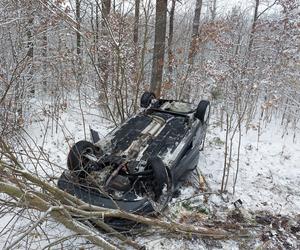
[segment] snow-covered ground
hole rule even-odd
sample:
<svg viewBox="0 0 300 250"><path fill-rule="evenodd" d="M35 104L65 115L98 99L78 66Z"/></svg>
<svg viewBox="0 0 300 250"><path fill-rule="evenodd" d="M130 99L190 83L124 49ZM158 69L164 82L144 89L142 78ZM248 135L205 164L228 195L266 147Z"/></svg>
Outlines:
<svg viewBox="0 0 300 250"><path fill-rule="evenodd" d="M257 128L244 131L242 135L242 139L238 180L236 186L236 190L234 195L228 194L229 202L241 199L245 208L252 210L268 210L275 213L286 214L300 214L300 138L294 135L294 131L286 130L281 126L279 121L275 120L268 124L262 126L258 141L258 132ZM225 131L221 131L219 127L216 127L212 124L208 131L207 142L205 149L202 153L202 161L200 158L199 167L205 176L208 183L215 192L221 188L221 180L223 172L224 156ZM228 190L232 194L233 173L235 174L236 162L233 162L233 169L231 170L232 178L229 179ZM233 144L237 145L237 139L236 137Z"/></svg>
<svg viewBox="0 0 300 250"><path fill-rule="evenodd" d="M243 133L240 160L240 166L235 195L232 194L232 178L229 179L228 192L222 196L215 194L210 195L207 202L203 205L203 198L197 186L188 184L183 187L179 196L173 200L170 206L170 213L178 213L177 218L181 217L187 210L183 200L187 199L192 202L188 206L198 207L204 211L208 209L209 213L213 211L217 213L233 208L233 202L239 199L243 202L243 207L249 211L266 210L285 215L296 215L300 213L300 139L289 131L282 136L284 129L280 126L279 122L275 120L261 128L261 134L258 142L257 130L251 129ZM43 112L36 112L29 118L30 124L24 129L29 133L25 137L31 137L31 144L36 143L35 149L38 155L37 145L53 164L47 171L46 175L51 177L55 184L56 179L66 167L66 160L69 148L73 143L85 138L84 126L85 124L86 135L89 136L89 126L98 131L103 138L112 128L112 124L104 120L95 107L84 106L84 119L75 99L60 114L57 121L51 115L47 115L47 108L44 104L36 103L34 109L40 110L43 105ZM220 127L216 126L212 118L211 125L208 129L207 139L204 151L202 151L198 167L204 176L211 192L216 193L220 190L224 161L224 153L225 131L221 131ZM149 249L207 249L208 243L198 240L169 239L165 236L159 235L154 235L150 237L138 238L139 242L145 243ZM225 249L239 248L238 244L230 241L226 241L221 244L214 244L212 248L221 247ZM54 226L60 233L59 237L74 234L53 222L48 224ZM8 223L11 215L1 218L0 231ZM0 248L2 248L9 234L4 235L5 229L0 235ZM66 249L74 248L74 244L63 242L60 246ZM31 169L37 169L38 165L34 168L23 158L25 164ZM37 171L39 175L44 176L45 171ZM50 243L44 240L44 246ZM23 219L18 221L24 225ZM233 169L230 174L235 174ZM46 161L44 166L48 165Z"/></svg>
<svg viewBox="0 0 300 250"><path fill-rule="evenodd" d="M257 126L247 131L243 131L238 178L234 195L232 189L235 172L235 165L236 161L233 161L231 172L228 184L228 192L222 195L213 193L219 193L221 186L224 162L224 158L225 130L221 130L213 120L208 130L205 148L201 153L199 161L198 168L204 176L207 183L210 189L205 203L204 196L198 186L187 183L181 190L179 197L173 199L170 208L171 214L178 214L174 217L181 219L192 213L199 211L204 215L204 219L210 216L226 220L226 216L234 210L234 202L238 200L242 200L242 208L253 219L256 213L264 213L266 212L280 216L286 216L297 217L300 213L300 144L299 137L293 135L295 131L290 130L286 131L277 119L268 124L264 124L261 128L260 132L259 141ZM186 240L182 238L176 239L160 236L159 234L145 241L150 249L246 249L252 249L260 247L265 250L263 243L258 241L226 241L217 242L196 239ZM287 240L291 244L285 247L288 249L298 249L299 245L294 237ZM266 249L278 249L276 244ZM234 143L235 149L237 146L237 138L235 138ZM232 159L236 158L235 152Z"/></svg>

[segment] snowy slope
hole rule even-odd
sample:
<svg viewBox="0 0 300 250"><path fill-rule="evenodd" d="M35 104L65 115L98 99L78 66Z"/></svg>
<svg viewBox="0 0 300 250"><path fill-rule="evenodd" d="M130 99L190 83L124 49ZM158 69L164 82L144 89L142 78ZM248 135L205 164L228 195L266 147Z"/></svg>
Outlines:
<svg viewBox="0 0 300 250"><path fill-rule="evenodd" d="M185 199L190 199L192 206L207 209L211 212L221 213L232 208L232 202L240 198L243 203L243 207L249 211L262 210L268 210L276 213L298 215L300 210L300 141L294 138L294 134L283 134L283 128L275 121L262 127L260 139L257 143L257 130L253 129L243 133L242 140L240 170L235 195L232 194L232 179L230 177L228 193L224 194L222 198L216 194L209 195L207 204L203 205L203 198L197 186L188 184L183 187L179 196L173 199L170 209L171 214L178 213L175 217L180 218L186 211L181 201ZM34 116L30 118L30 124L26 128L27 134L25 138L31 137L31 144L37 154L41 154L38 148L42 149L43 154L47 156L49 161L53 163L50 168L47 161L40 165L35 165L30 161L23 159L28 168L43 177L48 176L54 184L61 173L66 167L66 159L70 146L76 141L84 139L84 123L87 135L89 135L88 126L100 132L101 138L112 129L112 124L102 119L100 114L96 108L92 108L88 105L84 106L83 119L77 101L73 100L65 110L61 110L57 121L46 112L35 112ZM220 188L224 161L224 151L225 131L221 131L214 123L212 118L212 123L208 130L206 145L201 155L198 167L201 171L213 193L217 193ZM174 239L168 239L164 235L152 235L154 236L138 238L139 242L145 243L149 249L183 249L207 249L208 243L196 239L192 240ZM0 239L0 246L2 249L8 236L10 242L17 237L16 230L25 225L27 220L23 218L14 221L17 225L13 231L8 232L2 231ZM53 222L48 222L41 227L47 230L52 227L56 229L58 238L74 234ZM221 243L214 243L213 246L228 249L238 248L238 243L230 241L225 241ZM84 239L72 239L71 245L69 240L60 244L65 249L71 249L74 245L86 243ZM46 246L49 242L42 233L35 236L39 239L35 243L36 249L40 249L40 245ZM7 224L13 215L9 214L1 219L0 230ZM33 109L40 110L47 110L47 105L36 103ZM55 231L51 231L52 238ZM194 199L189 198L195 195Z"/></svg>
<svg viewBox="0 0 300 250"><path fill-rule="evenodd" d="M284 128L280 126L278 120L273 122L262 127L260 137L258 142L258 130L252 129L243 132L241 149L240 166L235 194L232 196L232 184L233 178L229 179L228 189L230 201L234 201L240 198L243 202L243 206L251 210L269 210L275 213L288 214L299 214L300 210L300 142L291 131L284 133ZM214 128L212 124L209 130L206 147L202 154L203 158L203 163L200 159L199 166L214 191L220 189L224 160L224 153L225 131L220 131L220 128ZM237 141L233 142L236 146ZM232 174L236 172L231 171Z"/></svg>

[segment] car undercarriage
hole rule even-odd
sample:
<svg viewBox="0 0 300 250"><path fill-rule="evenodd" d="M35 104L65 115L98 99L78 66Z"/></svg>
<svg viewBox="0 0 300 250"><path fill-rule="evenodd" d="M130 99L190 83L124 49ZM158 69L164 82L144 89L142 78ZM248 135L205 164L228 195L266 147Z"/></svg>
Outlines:
<svg viewBox="0 0 300 250"><path fill-rule="evenodd" d="M210 105L208 101L200 101L196 109L192 109L192 104L178 101L158 99L151 92L145 92L141 99L141 106L143 110L116 129L109 133L105 138L101 139L96 131L91 130L92 141L78 141L71 149L68 156L68 168L61 176L58 182L58 187L90 204L103 207L117 209L142 214L147 214L155 212L155 204L162 204L161 208L165 207L172 196L191 171L196 168L199 158L199 152L202 148L208 123Z"/></svg>

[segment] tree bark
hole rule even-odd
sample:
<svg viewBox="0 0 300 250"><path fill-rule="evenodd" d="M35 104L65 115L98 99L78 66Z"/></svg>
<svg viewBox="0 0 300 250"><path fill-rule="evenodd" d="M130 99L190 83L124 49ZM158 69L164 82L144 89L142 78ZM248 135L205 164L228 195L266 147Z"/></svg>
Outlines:
<svg viewBox="0 0 300 250"><path fill-rule="evenodd" d="M47 90L47 60L48 42L48 38L47 34L48 30L48 18L46 15L46 9L47 8L43 7L43 11L45 16L43 19L43 23L44 27L43 28L42 45L43 66L43 90L45 94Z"/></svg>
<svg viewBox="0 0 300 250"><path fill-rule="evenodd" d="M168 69L169 83L172 84L173 82L173 70L174 56L172 48L173 42L174 24L174 16L175 10L176 0L172 0L172 3L170 11L169 26L168 46Z"/></svg>
<svg viewBox="0 0 300 250"><path fill-rule="evenodd" d="M248 46L245 50L244 64L243 67L242 75L246 74L246 69L248 68L250 61L251 53L254 41L254 37L257 21L259 17L258 10L260 2L259 0L255 0L255 4L253 20L251 27L251 29L250 33Z"/></svg>
<svg viewBox="0 0 300 250"><path fill-rule="evenodd" d="M248 54L250 55L253 44L254 39L254 35L257 22L258 18L258 9L260 1L258 0L255 1L255 5L253 21L250 34L248 49Z"/></svg>
<svg viewBox="0 0 300 250"><path fill-rule="evenodd" d="M111 0L103 0L102 3L102 33L103 37L106 41L108 40L108 36L107 27L106 28L108 18L111 10ZM104 48L102 52L101 60L99 60L100 62L100 69L103 74L103 78L104 84L107 84L109 75L108 71L109 65L109 50L108 48Z"/></svg>
<svg viewBox="0 0 300 250"><path fill-rule="evenodd" d="M217 11L217 2L216 0L212 0L211 5L209 8L210 10L211 16L211 20L214 21L216 17Z"/></svg>
<svg viewBox="0 0 300 250"><path fill-rule="evenodd" d="M196 3L194 15L192 31L192 35L189 52L188 61L189 65L193 64L194 58L197 51L199 35L200 18L202 6L202 0L197 0Z"/></svg>
<svg viewBox="0 0 300 250"><path fill-rule="evenodd" d="M140 7L140 0L136 0L135 3L135 13L134 26L134 30L133 39L135 47L135 49L138 45L139 33L138 35L139 29L139 23Z"/></svg>
<svg viewBox="0 0 300 250"><path fill-rule="evenodd" d="M135 3L135 11L134 28L133 32L134 52L134 82L135 96L133 101L134 103L134 112L136 112L138 108L137 102L139 94L140 85L139 76L139 69L140 67L138 58L139 54L139 43L138 45L139 39L139 26L140 6L140 0L136 0Z"/></svg>
<svg viewBox="0 0 300 250"><path fill-rule="evenodd" d="M154 48L153 57L152 70L151 83L150 90L155 93L156 96L159 97L161 92L161 88L163 72L164 61L165 45L166 30L167 10L167 0L157 0L156 2L156 6L155 29L155 35Z"/></svg>
<svg viewBox="0 0 300 250"><path fill-rule="evenodd" d="M79 56L81 53L81 37L80 33L81 23L80 25L81 19L81 12L80 10L81 0L76 0L76 14L75 12L77 25L76 30L77 28L76 37L76 41L77 55Z"/></svg>
<svg viewBox="0 0 300 250"><path fill-rule="evenodd" d="M111 6L111 0L103 0L102 3L102 11L103 19L106 19L107 19L109 14L110 14ZM103 26L105 26L104 20L103 21Z"/></svg>
<svg viewBox="0 0 300 250"><path fill-rule="evenodd" d="M26 54L29 59L29 63L28 65L29 69L28 74L28 83L32 84L29 89L30 89L30 92L33 96L35 93L35 87L32 82L33 74L33 60L34 52L33 33L34 16L33 9L33 4L30 0L29 5L29 16L26 33L27 35L27 47L28 49L27 54ZM19 109L20 114L22 114L22 107L20 107L20 111Z"/></svg>
<svg viewBox="0 0 300 250"><path fill-rule="evenodd" d="M202 0L197 0L196 3L194 14L193 24L192 29L192 34L189 51L188 58L188 67L180 90L179 97L180 100L183 95L183 99L188 100L189 100L191 91L191 87L189 83L187 83L188 74L189 75L193 68L194 60L196 53L198 49L199 39L199 34L200 18L202 6Z"/></svg>

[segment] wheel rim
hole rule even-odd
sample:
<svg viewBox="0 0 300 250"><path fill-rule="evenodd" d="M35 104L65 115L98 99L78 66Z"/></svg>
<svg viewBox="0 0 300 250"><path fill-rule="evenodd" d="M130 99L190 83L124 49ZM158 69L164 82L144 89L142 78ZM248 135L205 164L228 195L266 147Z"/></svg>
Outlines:
<svg viewBox="0 0 300 250"><path fill-rule="evenodd" d="M88 154L93 154L94 156L94 152L92 148L88 147L87 148L83 150L79 156L79 159L81 164L80 168L82 169L86 169L84 168L92 161L85 155Z"/></svg>

